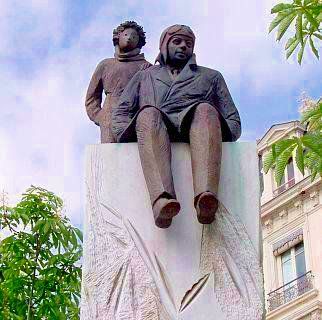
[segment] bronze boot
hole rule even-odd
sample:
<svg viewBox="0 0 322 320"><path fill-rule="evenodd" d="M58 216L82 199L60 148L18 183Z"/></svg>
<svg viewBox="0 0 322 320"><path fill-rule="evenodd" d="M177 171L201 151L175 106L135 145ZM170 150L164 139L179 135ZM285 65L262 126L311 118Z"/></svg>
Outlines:
<svg viewBox="0 0 322 320"><path fill-rule="evenodd" d="M153 206L153 212L156 226L160 228L167 228L171 225L172 219L175 216L179 213L180 209L180 204L177 200L173 199L161 198L157 200Z"/></svg>
<svg viewBox="0 0 322 320"><path fill-rule="evenodd" d="M202 224L210 224L214 221L216 212L218 208L218 201L215 194L209 191L201 193L197 199L195 206L196 208L198 221Z"/></svg>

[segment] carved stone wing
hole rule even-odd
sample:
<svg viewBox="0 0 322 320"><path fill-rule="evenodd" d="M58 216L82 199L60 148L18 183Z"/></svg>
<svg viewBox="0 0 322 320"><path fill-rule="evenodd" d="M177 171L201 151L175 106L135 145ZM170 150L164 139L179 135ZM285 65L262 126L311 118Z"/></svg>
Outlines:
<svg viewBox="0 0 322 320"><path fill-rule="evenodd" d="M216 299L225 315L227 320L258 320L262 319L263 309L263 282L261 269L258 254L253 245L242 222L237 217L233 215L220 203L214 223L210 225L204 225L203 230L201 249L200 268L203 276L214 272L214 290Z"/></svg>
<svg viewBox="0 0 322 320"><path fill-rule="evenodd" d="M102 162L97 154L93 154L90 167L92 179L88 182L92 184L87 186L87 201L91 215L87 215L87 220L85 224L85 233L84 250L86 254L84 258L83 269L81 312L81 319L86 320L92 319L99 320L169 320L175 318L174 312L175 308L172 301L170 290L162 273L161 266L154 257L151 257L139 235L129 221L125 219L112 208L101 202L101 187L99 178L102 173ZM167 305L169 310L166 310Z"/></svg>

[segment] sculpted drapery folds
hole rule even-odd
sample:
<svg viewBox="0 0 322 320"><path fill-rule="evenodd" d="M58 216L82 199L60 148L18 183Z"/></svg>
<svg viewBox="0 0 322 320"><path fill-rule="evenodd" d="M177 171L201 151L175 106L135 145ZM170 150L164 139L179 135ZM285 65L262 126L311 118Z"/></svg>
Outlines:
<svg viewBox="0 0 322 320"><path fill-rule="evenodd" d="M116 106L121 95L124 89L133 76L141 69L150 65L145 59L143 54L140 53L141 48L145 45L145 34L142 27L133 21L126 21L118 26L113 32L113 42L115 49L114 58L109 58L105 59L99 63L91 79L87 92L85 105L88 116L96 125L100 126L101 138L101 143L116 142L112 133L110 125L111 121L111 113L113 106ZM102 96L103 90L106 96L102 107Z"/></svg>
<svg viewBox="0 0 322 320"><path fill-rule="evenodd" d="M171 169L171 141L188 142L191 148L192 170L195 196L193 200L197 213L197 217L200 223L207 224L213 222L218 205L217 196L220 170L222 141L234 141L238 139L241 133L240 118L223 77L220 72L197 65L194 53L195 36L193 32L188 26L180 25L175 25L166 29L162 34L160 40L160 52L157 58L157 64L145 70L137 72L125 89L118 104L112 111L112 130L117 142L128 142L137 141L143 171L149 192L156 225L162 228L169 227L173 217L180 212L180 204L176 198Z"/></svg>

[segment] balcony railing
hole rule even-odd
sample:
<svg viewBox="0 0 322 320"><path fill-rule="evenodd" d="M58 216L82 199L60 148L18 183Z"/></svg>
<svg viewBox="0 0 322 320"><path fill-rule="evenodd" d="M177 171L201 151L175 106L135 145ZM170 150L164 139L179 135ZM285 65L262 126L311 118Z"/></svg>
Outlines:
<svg viewBox="0 0 322 320"><path fill-rule="evenodd" d="M313 289L313 276L311 271L307 272L307 273L275 290L268 294L268 311L271 311L288 302L295 299L300 296L312 289Z"/></svg>
<svg viewBox="0 0 322 320"><path fill-rule="evenodd" d="M274 190L273 189L273 193L274 197L275 197L280 194L282 193L291 187L295 184L295 178L293 178L291 179Z"/></svg>

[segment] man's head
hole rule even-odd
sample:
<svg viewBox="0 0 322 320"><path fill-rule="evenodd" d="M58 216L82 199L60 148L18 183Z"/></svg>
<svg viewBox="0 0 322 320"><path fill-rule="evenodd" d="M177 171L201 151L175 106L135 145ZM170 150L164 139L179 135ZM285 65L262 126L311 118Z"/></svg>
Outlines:
<svg viewBox="0 0 322 320"><path fill-rule="evenodd" d="M128 52L134 49L138 48L142 48L146 43L145 33L142 27L137 24L136 22L132 21L126 21L118 26L117 28L113 30L113 42L114 46L119 45L120 51L124 52Z"/></svg>
<svg viewBox="0 0 322 320"><path fill-rule="evenodd" d="M168 45L168 63L172 64L173 65L181 65L186 63L191 57L193 53L193 45L194 45L193 41L190 37L183 35L179 34L174 36L169 40Z"/></svg>
<svg viewBox="0 0 322 320"><path fill-rule="evenodd" d="M157 59L161 64L165 64L176 65L181 66L187 63L187 62L191 57L193 53L194 46L195 40L195 36L192 30L188 26L182 25L173 25L164 30L161 36L160 41L160 53Z"/></svg>

